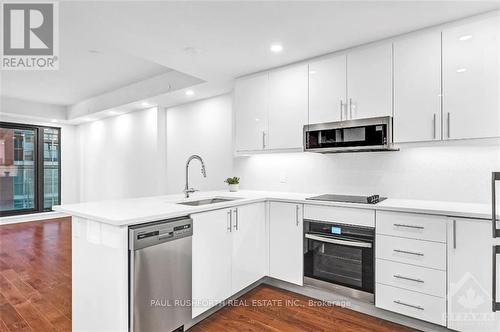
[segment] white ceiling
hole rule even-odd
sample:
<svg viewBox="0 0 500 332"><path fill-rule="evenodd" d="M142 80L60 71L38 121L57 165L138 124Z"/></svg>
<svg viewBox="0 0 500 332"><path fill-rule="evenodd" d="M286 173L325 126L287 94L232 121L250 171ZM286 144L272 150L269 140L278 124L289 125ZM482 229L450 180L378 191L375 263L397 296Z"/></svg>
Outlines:
<svg viewBox="0 0 500 332"><path fill-rule="evenodd" d="M223 1L219 2L203 1L118 1L102 2L98 1L64 2L60 4L60 25L61 69L58 73L48 72L4 72L2 93L19 98L39 100L59 104L70 104L117 87L161 73L169 68L194 76L209 82L225 82L242 75L282 65L318 55L415 30L425 27L500 8L500 1L491 1L260 1ZM283 43L284 49L280 54L269 53L269 45L274 42ZM88 53L90 49L102 51L99 55Z"/></svg>
<svg viewBox="0 0 500 332"><path fill-rule="evenodd" d="M101 48L101 53L91 53L88 48L74 47L66 44L61 39L60 64L60 69L56 71L2 71L2 95L44 103L63 105L70 105L93 96L114 90L132 83L168 72L170 69L166 67L141 58L124 53Z"/></svg>

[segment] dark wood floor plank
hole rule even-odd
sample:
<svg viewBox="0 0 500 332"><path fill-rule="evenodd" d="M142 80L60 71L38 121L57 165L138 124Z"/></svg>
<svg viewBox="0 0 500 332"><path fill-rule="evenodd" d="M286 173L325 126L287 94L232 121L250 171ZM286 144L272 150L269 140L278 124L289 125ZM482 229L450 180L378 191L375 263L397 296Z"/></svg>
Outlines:
<svg viewBox="0 0 500 332"><path fill-rule="evenodd" d="M313 300L305 296L266 285L260 285L238 299L247 305L229 306L223 308L191 328L190 332L260 331L273 332L283 331L290 332L319 331L329 332L333 331L340 332L410 332L415 330L374 317L363 314L349 309L336 306L321 306L313 305L308 301Z"/></svg>
<svg viewBox="0 0 500 332"><path fill-rule="evenodd" d="M67 332L71 331L71 218L60 218L48 220L0 226L0 331L56 331Z"/></svg>

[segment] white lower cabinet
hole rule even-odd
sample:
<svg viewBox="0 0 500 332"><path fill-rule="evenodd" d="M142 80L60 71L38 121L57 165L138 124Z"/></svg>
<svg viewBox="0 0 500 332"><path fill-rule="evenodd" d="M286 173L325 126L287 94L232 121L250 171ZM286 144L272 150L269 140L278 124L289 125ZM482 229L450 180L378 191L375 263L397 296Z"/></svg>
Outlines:
<svg viewBox="0 0 500 332"><path fill-rule="evenodd" d="M447 249L446 240L446 217L441 217L422 214L376 211L376 278L375 303L377 307L440 325L446 326L446 274L447 268L446 253Z"/></svg>
<svg viewBox="0 0 500 332"><path fill-rule="evenodd" d="M395 312L408 316L426 321L439 325L446 326L446 321L445 317L446 309L446 299L404 289L389 286L382 284L376 284L376 303L378 307Z"/></svg>
<svg viewBox="0 0 500 332"><path fill-rule="evenodd" d="M376 257L383 259L430 268L445 270L446 268L446 244L428 241L424 241L376 234Z"/></svg>
<svg viewBox="0 0 500 332"><path fill-rule="evenodd" d="M446 298L446 271L428 268L424 268L412 265L380 259L377 260L376 278L378 282L387 285L401 288L443 298Z"/></svg>
<svg viewBox="0 0 500 332"><path fill-rule="evenodd" d="M258 203L230 209L223 209L192 215L193 221L192 270L192 298L193 302L192 313L193 318L218 304L265 275L265 203Z"/></svg>
<svg viewBox="0 0 500 332"><path fill-rule="evenodd" d="M450 218L448 228L448 329L466 332L500 332L500 312L492 312L492 280L493 276L492 263L492 251L493 245L500 245L500 240L493 240L491 222L484 220L456 218ZM497 256L497 286L500 280L500 260ZM497 302L500 298L500 291L497 290Z"/></svg>
<svg viewBox="0 0 500 332"><path fill-rule="evenodd" d="M192 215L193 221L192 262L192 298L193 302L192 313L193 318L204 312L227 298L231 295L231 281L232 239L230 220L232 211L229 209L224 209Z"/></svg>
<svg viewBox="0 0 500 332"><path fill-rule="evenodd" d="M266 248L265 215L265 203L255 204L237 207L233 209L233 233L232 264L232 295L238 292L266 275Z"/></svg>
<svg viewBox="0 0 500 332"><path fill-rule="evenodd" d="M270 266L269 268L271 277L299 285L303 285L303 204L298 204L275 202L270 202L270 237L269 241Z"/></svg>

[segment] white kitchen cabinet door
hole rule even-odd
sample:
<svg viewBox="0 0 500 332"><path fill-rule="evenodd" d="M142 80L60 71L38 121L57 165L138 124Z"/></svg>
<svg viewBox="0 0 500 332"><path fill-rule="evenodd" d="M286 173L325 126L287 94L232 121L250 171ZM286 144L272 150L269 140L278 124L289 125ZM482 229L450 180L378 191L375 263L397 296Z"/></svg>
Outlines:
<svg viewBox="0 0 500 332"><path fill-rule="evenodd" d="M495 242L492 238L492 232L491 223L487 221L474 219L450 218L448 226L448 328L464 332L500 332L500 312L492 313L492 249ZM497 267L497 286L500 280L500 268ZM500 265L500 259L497 257L497 266ZM495 243L500 245L500 240Z"/></svg>
<svg viewBox="0 0 500 332"><path fill-rule="evenodd" d="M303 126L307 124L308 104L308 68L307 64L303 64L276 70L269 73L269 139L267 148L272 149L281 149L302 148L303 144Z"/></svg>
<svg viewBox="0 0 500 332"><path fill-rule="evenodd" d="M232 295L238 292L266 275L266 248L265 215L265 203L257 203L233 208L233 224L232 277Z"/></svg>
<svg viewBox="0 0 500 332"><path fill-rule="evenodd" d="M303 285L303 206L299 204L272 202L270 204L270 237L269 241L270 251L270 276L274 278L299 285Z"/></svg>
<svg viewBox="0 0 500 332"><path fill-rule="evenodd" d="M348 100L347 111L349 119L356 119L392 115L392 44L385 44L364 48L350 52L347 56L347 86Z"/></svg>
<svg viewBox="0 0 500 332"><path fill-rule="evenodd" d="M466 24L443 30L443 131L445 139L477 138L486 137L500 137L500 16L497 15L480 21Z"/></svg>
<svg viewBox="0 0 500 332"><path fill-rule="evenodd" d="M192 266L192 297L193 301L192 316L193 318L197 316L231 296L231 272L232 250L232 234L230 230L231 209L222 209L193 215Z"/></svg>
<svg viewBox="0 0 500 332"><path fill-rule="evenodd" d="M256 151L264 149L265 140L268 130L268 96L269 90L268 73L253 76L239 79L235 83L234 93L235 139L235 147L236 151Z"/></svg>
<svg viewBox="0 0 500 332"><path fill-rule="evenodd" d="M394 43L394 142L413 142L437 140L441 140L441 32L432 32L409 37L408 39L399 40Z"/></svg>
<svg viewBox="0 0 500 332"><path fill-rule="evenodd" d="M309 124L339 121L346 119L346 102L347 98L346 93L346 55L340 55L316 61L309 63Z"/></svg>

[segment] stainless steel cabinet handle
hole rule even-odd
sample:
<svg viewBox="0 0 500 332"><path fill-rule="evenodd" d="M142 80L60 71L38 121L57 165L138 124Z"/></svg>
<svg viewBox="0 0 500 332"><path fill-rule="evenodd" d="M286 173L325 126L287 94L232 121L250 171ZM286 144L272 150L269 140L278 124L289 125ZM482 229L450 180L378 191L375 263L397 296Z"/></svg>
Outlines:
<svg viewBox="0 0 500 332"><path fill-rule="evenodd" d="M393 301L393 302L399 305L401 305L413 308L420 310L424 310L424 308L422 306L409 304L403 302L399 300L397 300Z"/></svg>
<svg viewBox="0 0 500 332"><path fill-rule="evenodd" d="M402 253L407 254L419 256L424 256L424 254L422 253L409 251L397 249L394 249L393 251L398 253Z"/></svg>
<svg viewBox="0 0 500 332"><path fill-rule="evenodd" d="M456 220L453 220L453 249L456 249L457 245L456 247Z"/></svg>
<svg viewBox="0 0 500 332"><path fill-rule="evenodd" d="M436 113L434 113L433 116L433 138L436 139Z"/></svg>
<svg viewBox="0 0 500 332"><path fill-rule="evenodd" d="M266 147L266 134L264 130L262 133L262 148L265 149Z"/></svg>
<svg viewBox="0 0 500 332"><path fill-rule="evenodd" d="M238 208L235 208L234 213L235 219L234 226L234 230L238 230L239 224L238 212Z"/></svg>
<svg viewBox="0 0 500 332"><path fill-rule="evenodd" d="M299 226L299 205L296 205L296 226Z"/></svg>
<svg viewBox="0 0 500 332"><path fill-rule="evenodd" d="M493 172L492 175L492 221L493 237L495 238L500 237L500 229L496 229L497 213L496 204L497 206L496 197L496 181L500 181L500 172Z"/></svg>
<svg viewBox="0 0 500 332"><path fill-rule="evenodd" d="M493 304L492 310L493 312L500 311L500 302L497 302L496 293L497 264L496 263L497 259L497 255L499 255L500 253L500 245L495 245L497 246L493 246L493 260L492 265L493 269L492 276L492 306Z"/></svg>
<svg viewBox="0 0 500 332"><path fill-rule="evenodd" d="M450 122L450 112L447 112L447 137L449 138L451 137L450 128L451 127Z"/></svg>
<svg viewBox="0 0 500 332"><path fill-rule="evenodd" d="M228 219L228 224L227 231L231 232L232 230L232 212L230 209L227 213Z"/></svg>
<svg viewBox="0 0 500 332"><path fill-rule="evenodd" d="M372 248L372 244L368 242L353 241L343 240L325 237L312 234L307 234L304 236L308 239L314 240L327 243L334 244L344 245L346 246L364 248Z"/></svg>
<svg viewBox="0 0 500 332"><path fill-rule="evenodd" d="M395 278L406 280L412 281L420 283L424 283L424 281L420 279L413 278L402 276L398 274L392 276Z"/></svg>
<svg viewBox="0 0 500 332"><path fill-rule="evenodd" d="M423 229L426 227L414 225L400 224L392 224L396 227L410 228L415 229Z"/></svg>

